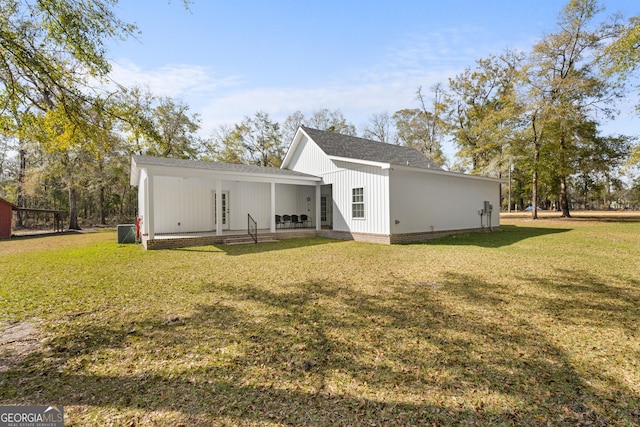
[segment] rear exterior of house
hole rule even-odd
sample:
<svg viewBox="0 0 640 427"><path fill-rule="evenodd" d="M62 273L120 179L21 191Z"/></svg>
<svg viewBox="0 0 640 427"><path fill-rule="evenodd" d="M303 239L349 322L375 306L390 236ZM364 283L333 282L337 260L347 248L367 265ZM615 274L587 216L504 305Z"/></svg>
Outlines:
<svg viewBox="0 0 640 427"><path fill-rule="evenodd" d="M392 171L389 183L390 205L390 225L391 243L398 243L425 240L430 237L457 232L500 226L499 207L500 182L494 179L486 179L447 172L412 170L396 166ZM484 211L486 202L496 208L480 216L479 211Z"/></svg>
<svg viewBox="0 0 640 427"><path fill-rule="evenodd" d="M321 235L338 238L391 244L420 241L444 234L499 226L499 209L484 213L485 204L498 207L501 181L493 178L479 177L445 171L418 152L410 148L381 143L353 137L301 127L296 135L282 166L298 172L304 172L322 177L322 199L321 216L329 218L323 222ZM482 219L478 211L483 211Z"/></svg>
<svg viewBox="0 0 640 427"><path fill-rule="evenodd" d="M162 235L209 232L217 238L226 233L247 234L248 221L255 221L258 228L275 234L281 226L280 219L287 215L306 215L308 219L303 226L321 236L389 244L415 242L446 234L499 226L499 210L500 180L444 171L415 149L302 127L296 133L280 169L254 166L136 156L132 158L131 184L138 187L142 240L146 248L167 247L159 242ZM218 240L190 240L197 245Z"/></svg>

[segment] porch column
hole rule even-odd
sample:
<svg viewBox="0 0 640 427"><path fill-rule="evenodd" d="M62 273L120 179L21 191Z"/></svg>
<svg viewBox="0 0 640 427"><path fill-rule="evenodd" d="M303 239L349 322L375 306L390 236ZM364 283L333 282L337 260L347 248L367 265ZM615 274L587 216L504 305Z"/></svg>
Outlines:
<svg viewBox="0 0 640 427"><path fill-rule="evenodd" d="M270 232L275 234L276 230L276 225L275 221L276 207L275 184L275 182L271 182L270 191L270 196L271 200L270 205L270 222L269 220L270 228Z"/></svg>
<svg viewBox="0 0 640 427"><path fill-rule="evenodd" d="M154 195L154 176L150 174L147 177L147 201L148 205L145 213L147 217L143 219L147 222L148 240L153 240L155 236L155 230L154 223L155 218Z"/></svg>
<svg viewBox="0 0 640 427"><path fill-rule="evenodd" d="M315 191L315 209L316 227L316 231L320 231L321 229L321 183L317 181Z"/></svg>
<svg viewBox="0 0 640 427"><path fill-rule="evenodd" d="M222 180L218 179L216 182L216 188L214 198L215 212L216 235L219 236L222 234Z"/></svg>

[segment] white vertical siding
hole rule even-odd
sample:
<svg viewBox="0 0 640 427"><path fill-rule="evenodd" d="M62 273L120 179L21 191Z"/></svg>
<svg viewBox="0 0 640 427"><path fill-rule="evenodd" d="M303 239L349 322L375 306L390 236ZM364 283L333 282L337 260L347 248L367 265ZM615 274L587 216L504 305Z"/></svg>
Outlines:
<svg viewBox="0 0 640 427"><path fill-rule="evenodd" d="M365 233L389 234L389 211L388 204L389 196L388 185L389 179L388 170L383 170L379 167L359 165L343 162L335 162L340 169L324 175L324 183L332 185L334 205L333 214L333 230ZM365 219L352 218L352 188L364 188Z"/></svg>
<svg viewBox="0 0 640 427"><path fill-rule="evenodd" d="M333 230L346 231L365 233L389 234L389 208L388 171L375 166L368 166L345 162L333 161L311 140L303 136L295 153L289 164L288 169L323 177L323 184L332 184L333 194ZM352 188L364 187L365 219L352 219ZM309 187L308 191L311 202L303 206L297 205L298 211L307 210L310 217L314 210L314 189ZM302 195L299 199L305 201L307 196Z"/></svg>
<svg viewBox="0 0 640 427"><path fill-rule="evenodd" d="M311 225L315 225L316 218L314 218L315 206L315 187L307 186L298 186L282 184L276 185L276 215L299 215L306 214L312 221Z"/></svg>
<svg viewBox="0 0 640 427"><path fill-rule="evenodd" d="M456 230L480 227L480 217L477 210L482 209L485 200L493 204L492 221L493 226L499 226L499 182L479 180L452 174L445 175L432 173L401 170L392 170L390 180L390 201L391 209L390 225L392 234L452 230Z"/></svg>
<svg viewBox="0 0 640 427"><path fill-rule="evenodd" d="M270 202L270 183L240 182L225 182L223 184L223 190L229 191L230 214L230 229L235 230L245 230L247 227L247 214L250 214L258 224L258 228L269 228Z"/></svg>
<svg viewBox="0 0 640 427"><path fill-rule="evenodd" d="M191 179L160 176L155 176L154 181L154 221L156 233L177 232L188 232L208 230L213 230L213 219L212 182L201 179Z"/></svg>
<svg viewBox="0 0 640 427"><path fill-rule="evenodd" d="M138 211L137 216L143 218L143 221L146 214L145 207L145 198L147 183L147 175L146 170L141 170L139 175L138 192ZM144 225L144 220L143 223Z"/></svg>
<svg viewBox="0 0 640 427"><path fill-rule="evenodd" d="M247 213L251 214L258 224L258 228L269 228L270 220L270 183L229 182L222 185L224 190L229 191L229 196L231 220L230 226L231 230L244 230L247 226ZM305 186L281 184L276 184L276 206L275 210L278 215L306 214L311 217L315 209L315 186Z"/></svg>
<svg viewBox="0 0 640 427"><path fill-rule="evenodd" d="M214 208L215 180L204 179L156 176L154 190L155 233L164 233L210 231L215 229L214 218ZM229 230L245 230L247 226L247 214L251 214L258 224L258 228L269 228L270 220L270 183L223 181L221 190L228 193L229 213ZM315 186L305 186L276 184L276 214L306 214L311 217L315 209ZM145 179L141 179L139 190L139 205L143 210L144 202Z"/></svg>
<svg viewBox="0 0 640 427"><path fill-rule="evenodd" d="M337 168L334 164L318 146L316 143L304 136L303 136L295 153L287 168L287 169L296 171L317 176L322 176L327 173L337 170Z"/></svg>

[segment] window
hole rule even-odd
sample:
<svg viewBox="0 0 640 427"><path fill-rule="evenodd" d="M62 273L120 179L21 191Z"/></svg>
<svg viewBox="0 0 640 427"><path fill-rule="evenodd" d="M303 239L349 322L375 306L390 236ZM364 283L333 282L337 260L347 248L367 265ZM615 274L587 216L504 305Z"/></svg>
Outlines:
<svg viewBox="0 0 640 427"><path fill-rule="evenodd" d="M361 186L360 188L352 188L352 218L365 218L364 209L364 190Z"/></svg>
<svg viewBox="0 0 640 427"><path fill-rule="evenodd" d="M322 222L326 222L327 220L327 198L326 196L322 196L321 199L321 220Z"/></svg>

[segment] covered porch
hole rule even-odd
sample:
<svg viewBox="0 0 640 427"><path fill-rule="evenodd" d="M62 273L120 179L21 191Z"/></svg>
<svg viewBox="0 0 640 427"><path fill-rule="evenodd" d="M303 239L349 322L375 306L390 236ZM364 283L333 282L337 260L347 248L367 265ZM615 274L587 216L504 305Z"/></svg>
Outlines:
<svg viewBox="0 0 640 427"><path fill-rule="evenodd" d="M321 178L292 171L274 168L138 156L132 156L131 184L138 185L140 228L142 242L147 249L216 243L222 243L231 236L248 235L248 221L255 221L254 226L263 240L267 234L278 235L278 239L288 236L297 236L301 233L314 235L321 227ZM305 220L287 224L280 223L284 216L300 218L304 216Z"/></svg>

